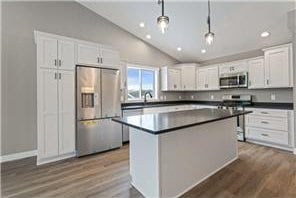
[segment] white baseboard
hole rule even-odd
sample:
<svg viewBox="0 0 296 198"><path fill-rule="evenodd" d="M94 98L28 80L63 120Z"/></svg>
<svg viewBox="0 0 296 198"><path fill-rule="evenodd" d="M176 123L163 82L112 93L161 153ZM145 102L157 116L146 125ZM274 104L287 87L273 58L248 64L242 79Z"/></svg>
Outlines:
<svg viewBox="0 0 296 198"><path fill-rule="evenodd" d="M0 156L0 163L11 161L17 160L29 157L36 156L37 154L37 150L31 150L33 151L29 151L17 153L6 155Z"/></svg>
<svg viewBox="0 0 296 198"><path fill-rule="evenodd" d="M65 154L62 155L49 158L45 159L38 159L38 156L37 159L37 164L38 166L41 165L49 163L56 162L62 160L63 160L74 157L76 156L76 152L73 152Z"/></svg>

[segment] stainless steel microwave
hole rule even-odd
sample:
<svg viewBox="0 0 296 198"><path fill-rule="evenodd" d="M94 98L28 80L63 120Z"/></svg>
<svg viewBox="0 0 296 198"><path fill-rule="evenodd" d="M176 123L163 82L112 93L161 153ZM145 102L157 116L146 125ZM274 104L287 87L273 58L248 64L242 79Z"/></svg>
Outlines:
<svg viewBox="0 0 296 198"><path fill-rule="evenodd" d="M248 87L248 74L247 72L244 72L240 73L235 73L221 74L219 78L220 89L221 88L244 88Z"/></svg>

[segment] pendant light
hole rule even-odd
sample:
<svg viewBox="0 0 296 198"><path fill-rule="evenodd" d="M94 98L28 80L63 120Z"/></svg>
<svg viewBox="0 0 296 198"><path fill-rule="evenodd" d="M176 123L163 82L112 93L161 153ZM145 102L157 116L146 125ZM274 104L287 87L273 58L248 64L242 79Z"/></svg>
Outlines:
<svg viewBox="0 0 296 198"><path fill-rule="evenodd" d="M205 34L206 43L209 45L211 45L213 43L214 39L214 33L211 32L211 28L210 13L210 0L208 0L208 15L207 19L208 29L208 33Z"/></svg>
<svg viewBox="0 0 296 198"><path fill-rule="evenodd" d="M159 4L163 4L161 5L162 7L162 15L157 18L157 22L158 26L163 34L164 34L168 27L169 22L169 18L168 16L164 16L164 0L159 0L158 3Z"/></svg>

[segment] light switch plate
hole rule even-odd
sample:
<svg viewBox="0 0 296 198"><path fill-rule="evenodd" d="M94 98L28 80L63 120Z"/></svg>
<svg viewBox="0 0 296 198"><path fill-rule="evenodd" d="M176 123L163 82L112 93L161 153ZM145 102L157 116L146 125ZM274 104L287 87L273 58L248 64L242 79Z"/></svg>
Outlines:
<svg viewBox="0 0 296 198"><path fill-rule="evenodd" d="M163 100L163 96L160 96L160 100Z"/></svg>
<svg viewBox="0 0 296 198"><path fill-rule="evenodd" d="M182 99L182 96L179 96L179 99Z"/></svg>
<svg viewBox="0 0 296 198"><path fill-rule="evenodd" d="M211 95L210 99L211 97L211 100L214 100L214 95Z"/></svg>
<svg viewBox="0 0 296 198"><path fill-rule="evenodd" d="M168 99L166 97L166 95L163 96L164 100Z"/></svg>
<svg viewBox="0 0 296 198"><path fill-rule="evenodd" d="M193 96L192 94L191 99L194 99L194 95Z"/></svg>
<svg viewBox="0 0 296 198"><path fill-rule="evenodd" d="M274 101L276 100L276 96L275 93L272 93L271 96L271 100Z"/></svg>

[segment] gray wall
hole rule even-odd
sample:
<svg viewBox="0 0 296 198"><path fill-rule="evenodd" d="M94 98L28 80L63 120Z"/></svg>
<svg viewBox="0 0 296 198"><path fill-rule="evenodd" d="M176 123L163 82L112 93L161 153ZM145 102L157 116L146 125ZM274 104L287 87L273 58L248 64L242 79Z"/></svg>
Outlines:
<svg viewBox="0 0 296 198"><path fill-rule="evenodd" d="M36 48L34 42L33 31L37 30L100 43L114 46L120 50L121 59L132 62L158 66L176 63L174 59L122 29L75 2L3 2L2 20L2 84L2 123L2 155L37 149L36 148L37 139L36 124Z"/></svg>

